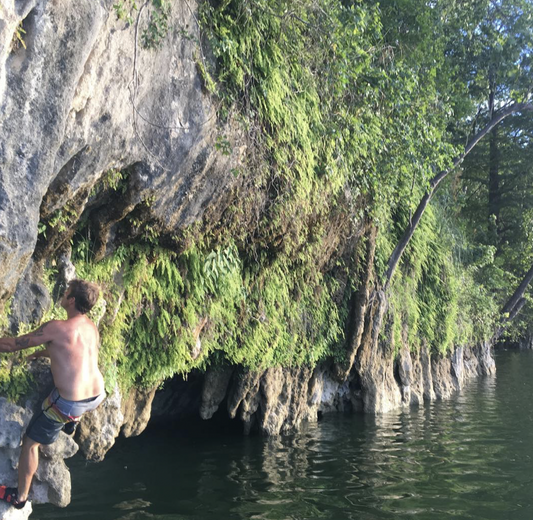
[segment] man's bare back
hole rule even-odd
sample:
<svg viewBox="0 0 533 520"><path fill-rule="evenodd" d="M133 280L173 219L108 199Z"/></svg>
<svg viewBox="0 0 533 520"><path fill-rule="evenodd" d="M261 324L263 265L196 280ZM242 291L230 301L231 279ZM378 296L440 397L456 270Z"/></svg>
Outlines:
<svg viewBox="0 0 533 520"><path fill-rule="evenodd" d="M97 329L93 322L83 314L66 320L58 320L49 322L38 330L47 338L46 354L51 358L51 369L55 385L62 398L73 401L78 401L96 396L104 392L104 381L98 366L98 349L99 337Z"/></svg>

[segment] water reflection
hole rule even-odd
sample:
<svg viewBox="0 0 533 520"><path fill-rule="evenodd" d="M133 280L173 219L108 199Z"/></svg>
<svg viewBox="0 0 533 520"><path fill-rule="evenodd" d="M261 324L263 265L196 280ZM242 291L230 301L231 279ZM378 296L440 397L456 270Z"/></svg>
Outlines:
<svg viewBox="0 0 533 520"><path fill-rule="evenodd" d="M73 505L65 510L36 506L35 519L70 518L110 520L162 519L169 520L280 520L329 519L333 520L416 519L497 519L530 520L533 516L531 459L533 455L533 404L529 397L533 379L533 354L506 354L498 360L498 376L474 381L466 391L451 400L377 417L358 415L327 416L319 425L310 425L298 435L278 438L206 437L175 436L172 432L156 432L122 443L103 464L75 467L73 479Z"/></svg>
<svg viewBox="0 0 533 520"><path fill-rule="evenodd" d="M490 377L477 382L453 400L375 417L330 417L323 423L293 437L269 439L264 442L260 460L250 461L250 474L246 470L231 478L249 480L260 469L263 474L258 480L264 487L256 486L231 509L242 518L360 518L364 512L364 518L422 518L449 517L476 518L478 513L468 513L473 504L492 513L478 518L502 518L500 513L509 506L501 504L501 490L511 477L504 470L495 474L494 466L499 464L506 446L503 431L495 438L493 425L501 419L500 403L496 397L496 377Z"/></svg>

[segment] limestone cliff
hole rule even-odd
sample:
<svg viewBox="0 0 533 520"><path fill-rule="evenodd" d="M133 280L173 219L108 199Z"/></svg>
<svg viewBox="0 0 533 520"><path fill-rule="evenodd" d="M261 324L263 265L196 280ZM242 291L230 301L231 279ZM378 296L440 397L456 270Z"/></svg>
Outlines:
<svg viewBox="0 0 533 520"><path fill-rule="evenodd" d="M214 208L236 181L230 171L239 154L228 157L218 153L214 145L219 131L213 105L203 90L197 69L198 47L177 29L183 27L197 34L194 3L179 2L173 10L170 24L176 29L168 34L163 48L156 53L141 49L136 27L116 18L112 1L54 2L53 1L3 2L0 30L0 83L2 148L0 153L1 179L0 209L2 276L0 281L3 299L12 292L35 251L39 222L68 204L72 220L90 203L100 246L104 250L109 246L117 224L149 197L155 195L147 217L158 221L166 230L177 230L199 219L209 205ZM130 167L131 175L122 197L111 206L105 200L91 200L90 191L106 171ZM38 252L40 258L55 251L69 236L49 236ZM14 35L23 27L24 46L17 42Z"/></svg>
<svg viewBox="0 0 533 520"><path fill-rule="evenodd" d="M229 222L240 236L242 250L262 248L263 262L270 265L292 238L293 227L301 224L297 215L286 215L278 236L263 236L259 216L271 207L273 199L284 195L275 178L264 184L255 174L260 168L259 146L236 113L220 117L216 100L206 89L205 63L211 59L198 24L195 1L173 2L167 20L169 28L158 49L143 47L141 36L155 8L147 1L128 20L118 17L114 0L6 0L0 6L0 301L11 301L10 329L15 334L22 324L35 324L50 307L50 287L43 282L44 271L52 272L56 286L73 277L76 266L70 262L71 246L82 228L90 238L94 263L112 255L120 245L151 239L174 251L184 251L197 236L217 235ZM302 354L303 363L271 361L267 368L254 368L227 359L211 361L201 343L216 325L212 316L202 315L186 324L193 346L185 354L194 368L187 377L168 377L163 391L155 391L163 380L131 387L125 396L117 383L103 406L83 419L76 440L86 457L100 461L119 435L139 435L147 425L152 411L160 417L199 415L208 420L219 410L241 421L245 432L257 431L270 435L288 432L328 411L363 411L375 414L437 398L447 398L469 378L494 371L489 345L459 347L445 355L434 354L429 344L414 353L407 343L394 346L392 335L380 332L389 308L374 279L376 227L368 218L353 218L352 207L363 208L365 201L342 192L320 231L313 213L306 221L305 241L318 243L312 262L317 272L329 274L335 281L332 299L335 306L345 305L340 342L341 359L325 356L313 364ZM1 426L2 481L13 483L20 436L32 409L21 400L22 407L2 401ZM77 448L66 436L56 450L45 455L32 499L65 506L69 499L69 477L63 474L61 490L53 487L52 473L67 472L61 458L71 456ZM122 267L113 272L115 302L104 309L106 327L116 319L127 289ZM252 313L242 304L235 327L247 319L261 326L270 321L261 299ZM302 334L315 338L314 317L310 312L298 312ZM357 274L357 285L353 288L346 272L335 266L342 258ZM155 316L162 314L161 305L144 299L141 304ZM290 291L291 299L301 300L308 279ZM45 388L34 384L33 404L41 398ZM292 261L298 265L301 246L295 244ZM245 165L252 172L248 177L238 174ZM311 292L318 295L322 289L318 282ZM140 303L131 320L140 318ZM232 341L232 330L223 337Z"/></svg>

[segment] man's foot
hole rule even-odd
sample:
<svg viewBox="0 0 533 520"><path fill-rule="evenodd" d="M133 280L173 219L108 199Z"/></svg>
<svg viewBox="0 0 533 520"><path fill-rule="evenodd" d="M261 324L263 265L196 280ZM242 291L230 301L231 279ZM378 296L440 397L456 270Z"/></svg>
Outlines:
<svg viewBox="0 0 533 520"><path fill-rule="evenodd" d="M22 509L26 504L26 500L21 503L18 499L18 488L7 487L5 486L0 486L0 499L10 504L17 509Z"/></svg>

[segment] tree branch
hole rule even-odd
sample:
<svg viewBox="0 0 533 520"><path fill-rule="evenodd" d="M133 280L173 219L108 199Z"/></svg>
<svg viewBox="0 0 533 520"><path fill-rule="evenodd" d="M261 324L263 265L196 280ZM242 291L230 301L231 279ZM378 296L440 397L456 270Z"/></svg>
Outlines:
<svg viewBox="0 0 533 520"><path fill-rule="evenodd" d="M526 302L526 298L521 298L517 303L508 317L506 319L505 317L500 320L500 324L497 330L492 339L491 343L494 345L502 335L506 328L509 324L518 314Z"/></svg>
<svg viewBox="0 0 533 520"><path fill-rule="evenodd" d="M505 305L501 311L502 315L508 314L511 315L514 309L522 298L525 291L527 287L533 278L533 265L526 274L524 278L519 286Z"/></svg>
<svg viewBox="0 0 533 520"><path fill-rule="evenodd" d="M465 158L476 145L498 124L507 117L518 112L529 111L533 111L533 103L516 103L495 114L491 121L469 141L463 153L455 160L450 168L441 172L431 179L429 189L421 200L411 221L390 257L388 263L384 289L387 291L397 266L420 221L423 214L436 189L443 179L463 162Z"/></svg>

